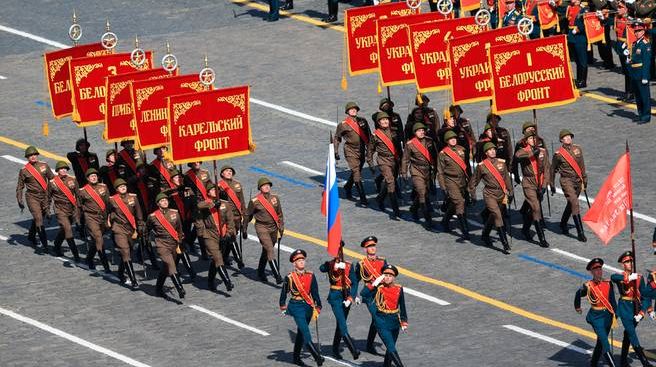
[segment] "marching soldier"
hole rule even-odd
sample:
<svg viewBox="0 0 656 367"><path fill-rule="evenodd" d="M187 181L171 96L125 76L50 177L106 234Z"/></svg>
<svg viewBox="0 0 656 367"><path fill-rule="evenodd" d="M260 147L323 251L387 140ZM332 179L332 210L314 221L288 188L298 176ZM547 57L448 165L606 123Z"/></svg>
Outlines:
<svg viewBox="0 0 656 367"><path fill-rule="evenodd" d="M232 236L226 240L226 248L222 249L224 258L229 259L229 253L231 251L239 269L244 269L243 255L240 247L237 242L236 231L241 229L241 223L246 206L243 194L243 188L240 182L233 178L236 172L232 166L227 165L222 167L220 171L221 179L218 183L218 187L223 200L225 200L228 208L232 213L234 224L234 231Z"/></svg>
<svg viewBox="0 0 656 367"><path fill-rule="evenodd" d="M650 77L650 69L652 61L652 57L651 44L649 39L645 37L645 24L640 18L632 24L636 38L636 40L633 44L631 50L631 55L629 61L629 66L632 88L635 92L638 116L638 123L648 123L651 119L651 101L649 83Z"/></svg>
<svg viewBox="0 0 656 367"><path fill-rule="evenodd" d="M538 134L537 129L537 125L535 122L531 122L527 121L522 126L522 135L524 135L528 132L533 132L535 135L536 146L540 148L545 148L544 140ZM512 159L512 172L514 179L517 184L521 184L521 178L519 168L519 160L515 159ZM520 139L520 140L516 142L513 157L514 158L514 154L515 154L524 147L524 139Z"/></svg>
<svg viewBox="0 0 656 367"><path fill-rule="evenodd" d="M515 153L515 158L521 167L523 177L521 182L525 199L520 210L522 214L523 220L522 232L527 240L533 240L530 231L531 220L534 224L539 240L540 247L549 247L549 243L545 240L541 202L543 198L545 190L550 183L548 173L550 169L547 149L537 147L535 131L527 130L521 142L522 148Z"/></svg>
<svg viewBox="0 0 656 367"><path fill-rule="evenodd" d="M347 198L352 199L352 186L355 185L359 192L361 205L366 207L368 204L361 175L361 171L363 167L365 159L365 152L371 136L370 129L366 119L356 116L360 109L356 103L352 102L348 102L345 107L346 118L337 126L333 142L335 149L335 159L340 160L338 151L340 143L344 140L344 155L352 173L344 187Z"/></svg>
<svg viewBox="0 0 656 367"><path fill-rule="evenodd" d="M190 215L192 209L191 194L190 189L183 185L184 180L182 174L173 165L171 170L167 172L169 179L167 183L169 187L162 191L169 197L169 207L178 211L184 234L184 239L182 243L188 242L192 236L191 231L193 220ZM192 265L187 249L184 245L179 248L176 259L176 264L181 261L191 280L195 279L196 273ZM187 245L191 248L191 242Z"/></svg>
<svg viewBox="0 0 656 367"><path fill-rule="evenodd" d="M175 165L169 160L164 157L168 149L165 145L154 149L153 152L156 156L148 167L148 178L153 186L153 193L156 194L162 191L174 188L171 181L171 171L175 170Z"/></svg>
<svg viewBox="0 0 656 367"><path fill-rule="evenodd" d="M408 321L404 297L403 287L395 283L395 280L398 275L398 271L396 267L390 264L385 264L382 269L382 275L378 276L372 283L367 285L362 291L363 297L371 298L373 302L371 307L377 331L386 347L385 360L384 365L389 367L393 363L398 367L403 367L400 357L396 348L396 343L400 330L406 331L408 326Z"/></svg>
<svg viewBox="0 0 656 367"><path fill-rule="evenodd" d="M416 123L423 123L426 127L426 135L435 141L437 140L437 131L439 128L439 118L437 112L427 104L431 101L426 95L418 94L415 103L416 107L410 113L406 121L405 130L405 136L407 140L414 138L414 127Z"/></svg>
<svg viewBox="0 0 656 367"><path fill-rule="evenodd" d="M202 162L193 162L188 164L189 169L185 174L184 185L191 189L196 201L203 200L208 200L206 185L211 180L209 172L201 167ZM202 260L209 260L207 253L203 232L204 228L204 222L197 212L192 211L192 215L194 220L194 230L189 233L191 237L187 241L193 254L196 252L194 244L196 238L198 239Z"/></svg>
<svg viewBox="0 0 656 367"><path fill-rule="evenodd" d="M475 135L472 128L470 121L466 118L462 117L463 109L458 105L450 105L449 108L449 113L455 122L455 124L460 130L455 132L459 135L458 136L459 144L467 149L468 157L472 155L471 153L474 149L475 141L476 143Z"/></svg>
<svg viewBox="0 0 656 367"><path fill-rule="evenodd" d="M437 147L440 151L447 146L447 142L443 139L445 134L449 131L452 131L456 134L457 144L466 149L467 157L469 161L470 153L472 149L472 145L475 140L469 122L466 120L467 127L463 127L462 117L459 121L449 112L445 117L444 121L437 133L438 134L436 139ZM452 110L455 110L452 105Z"/></svg>
<svg viewBox="0 0 656 367"><path fill-rule="evenodd" d="M337 21L338 8L339 0L327 0L328 11L328 15L327 17L322 19L321 21L327 23L333 23Z"/></svg>
<svg viewBox="0 0 656 367"><path fill-rule="evenodd" d="M477 166L474 177L469 183L469 193L472 198L476 198L476 188L482 179L485 185L483 192L483 196L485 204L485 209L483 213L484 225L482 236L483 242L488 246L492 247L492 242L489 235L494 224L505 252L508 253L511 249L506 234L506 228L504 218L508 213L508 205L513 196L511 179L504 160L496 157L495 143L488 142L482 147L487 157L482 163Z"/></svg>
<svg viewBox="0 0 656 367"><path fill-rule="evenodd" d="M582 242L586 242L587 239L584 233L583 224L580 213L580 209L578 197L582 191L584 191L587 185L587 176L581 147L572 143L574 134L565 129L560 131L559 137L562 145L553 155L550 178L550 182L555 182L555 177L556 173L560 173L560 184L565 196L567 200L567 204L560 221L560 227L564 235L568 233L568 222L570 215L573 217L577 233L577 239ZM555 187L552 183L551 188L552 195L556 192Z"/></svg>
<svg viewBox="0 0 656 367"><path fill-rule="evenodd" d="M72 223L79 224L79 215L76 195L78 188L76 179L68 174L69 165L64 161L58 161L55 167L56 175L50 180L48 188L48 195L53 201L54 212L60 228L54 241L54 247L56 256L62 256L61 246L65 239L74 257L76 263L80 261L79 253L74 238Z"/></svg>
<svg viewBox="0 0 656 367"><path fill-rule="evenodd" d="M73 168L75 176L78 182L79 187L83 187L87 183L85 174L89 168L95 168L97 171L100 167L98 158L95 153L89 152L90 144L86 139L82 138L77 140L75 147L76 151L67 153L67 158Z"/></svg>
<svg viewBox="0 0 656 367"><path fill-rule="evenodd" d="M356 264L354 270L356 281L352 283L351 294L357 294L358 285L361 280L365 288L369 285L382 274L383 266L387 264L386 258L377 256L377 245L378 239L374 236L369 236L361 241L361 246L364 250L366 256ZM372 354L377 354L374 345L374 341L376 334L376 328L374 322L375 316L373 312L372 305L373 299L370 294L361 293L361 297L356 297L355 301L358 305L361 301L366 304L369 311L372 312L372 320L369 329L367 338L366 351Z"/></svg>
<svg viewBox="0 0 656 367"><path fill-rule="evenodd" d="M89 246L86 261L90 270L95 270L94 257L97 252L106 273L111 273L108 260L104 248L104 242L103 235L107 228L109 192L106 185L99 182L98 171L94 168L89 168L86 173L87 184L78 190L78 205L84 215L86 231L85 238L90 235L93 240L94 244Z"/></svg>
<svg viewBox="0 0 656 367"><path fill-rule="evenodd" d="M280 0L269 0L269 8L268 17L265 19L269 22L279 21Z"/></svg>
<svg viewBox="0 0 656 367"><path fill-rule="evenodd" d="M400 115L393 110L395 104L388 98L382 98L379 104L379 108L380 112L384 112L388 114L390 123L390 128L402 145L402 147L406 140L405 137L403 123ZM377 117L378 111L372 115L372 120L377 122Z"/></svg>
<svg viewBox="0 0 656 367"><path fill-rule="evenodd" d="M627 361L629 344L632 346L643 366L651 366L646 357L639 341L636 329L637 325L644 318L644 311L641 307L641 290L644 285L644 280L641 275L635 273L633 268L634 258L632 251L625 251L618 259L618 263L623 264L623 274L611 274L611 281L616 284L621 297L617 307L617 315L622 322L624 328L620 364L622 366L628 365Z"/></svg>
<svg viewBox="0 0 656 367"><path fill-rule="evenodd" d="M143 234L144 226L142 211L136 195L127 191L127 182L120 178L115 181L113 185L117 193L109 198L110 208L108 222L108 226L113 232L115 244L119 251L122 261L118 270L118 274L121 284L125 284L125 273L127 273L133 289L139 287L131 258L132 242Z"/></svg>
<svg viewBox="0 0 656 367"><path fill-rule="evenodd" d="M225 285L228 292L232 290L234 286L224 265L224 259L222 255L222 248L227 246L236 233L235 228L235 222L231 210L225 201L218 199L216 186L212 181L207 181L206 185L207 199L197 196L197 205L199 212L199 216L203 223L203 229L202 234L207 249L212 257L209 267L208 274L208 288L212 291L216 291L216 286L215 281L217 273Z"/></svg>
<svg viewBox="0 0 656 367"><path fill-rule="evenodd" d="M568 21L569 33L568 31L567 37L568 43L572 44L575 51L574 54L574 58L576 65L576 79L575 84L578 89L587 87L588 62L587 41L583 16L587 9L581 6L581 0L572 0L566 11L566 17Z"/></svg>
<svg viewBox="0 0 656 367"><path fill-rule="evenodd" d="M447 131L444 136L444 141L448 145L439 152L437 160L437 176L440 187L444 190L447 196L447 207L442 221L442 225L445 231L450 232L449 222L454 212L457 216L462 230L462 236L464 240L469 240L469 229L465 212L465 207L469 198L466 198L468 181L471 176L471 168L467 159L467 154L465 148L457 144L457 136L455 132L451 131Z"/></svg>
<svg viewBox="0 0 656 367"><path fill-rule="evenodd" d="M502 20L502 27L512 26L516 26L517 22L521 19L522 15L521 11L517 9L517 5L516 0L505 0L506 8L506 12ZM504 0L499 0L502 1Z"/></svg>
<svg viewBox="0 0 656 367"><path fill-rule="evenodd" d="M376 153L378 167L384 180L385 185L380 185L376 199L380 210L384 211L384 203L386 195L389 199L393 211L391 218L397 221L400 214L396 192L396 178L397 176L402 154L400 141L391 129L389 115L385 112L380 112L376 114L377 127L369 143L367 150L367 162L370 167L373 167L373 159L374 153Z"/></svg>
<svg viewBox="0 0 656 367"><path fill-rule="evenodd" d="M28 234L28 238L33 248L37 251L36 235L38 234L44 253L48 253L47 238L45 227L43 222L49 208L48 187L48 181L54 177L53 173L47 163L38 161L39 151L33 146L28 146L25 151L25 157L28 161L25 165L19 172L16 191L16 197L18 205L22 212L25 207L24 201L33 217ZM25 189L25 194L23 199L23 192Z"/></svg>
<svg viewBox="0 0 656 367"><path fill-rule="evenodd" d="M496 137L494 135L494 128L488 123L485 124L483 133L480 135L479 139L476 144L474 159L475 163L479 163L486 158L486 153L484 147L487 143L491 143L497 145Z"/></svg>
<svg viewBox="0 0 656 367"><path fill-rule="evenodd" d="M304 344L312 355L319 367L323 364L324 358L312 341L311 333L309 327L309 323L317 318L321 310L322 306L319 294L316 278L312 272L305 270L305 260L307 256L305 250L297 249L290 256L290 261L295 269L286 276L281 291L279 305L283 316L288 315L293 317L297 327L296 337L294 345L293 358L295 364L300 365L304 365L300 358L300 353ZM290 296L289 302L287 303L288 292Z"/></svg>
<svg viewBox="0 0 656 367"><path fill-rule="evenodd" d="M120 177L125 176L119 174L118 168L116 164L116 150L111 149L106 152L106 165L101 166L99 169L100 178L101 182L108 186L110 191L110 195L114 195L116 192L113 185L114 181Z"/></svg>
<svg viewBox="0 0 656 367"><path fill-rule="evenodd" d="M432 226L432 220L428 205L429 193L429 189L434 172L436 168L436 152L434 144L432 140L426 137L426 125L417 122L413 128L414 138L407 142L401 165L401 174L412 179L414 191L413 203L410 209L415 221L419 220L418 213L418 209L422 212L426 221L425 226L430 230Z"/></svg>
<svg viewBox="0 0 656 367"><path fill-rule="evenodd" d="M512 146L511 136L507 129L499 126L499 122L503 119L499 115L489 112L486 118L486 123L493 127L493 134L497 141L497 157L505 160L508 170L510 170L512 166L512 159L513 155Z"/></svg>
<svg viewBox="0 0 656 367"><path fill-rule="evenodd" d="M327 261L320 266L320 271L327 274L330 284L330 291L327 299L333 311L336 321L336 328L332 345L333 355L338 359L343 359L339 349L340 340L343 339L352 355L354 360L358 359L360 354L348 332L347 319L353 300L351 292L351 287L357 280L351 262L344 261L339 257L335 257L332 261ZM340 246L344 247L344 242L341 242Z"/></svg>
<svg viewBox="0 0 656 367"><path fill-rule="evenodd" d="M581 297L587 297L590 302L590 308L585 319L592 327L597 337L596 344L591 357L590 365L596 367L602 354L609 366L614 367L615 365L613 357L611 353L611 347L608 341L608 335L611 329L617 306L611 281L603 279L603 269L604 261L599 258L594 258L587 264L586 269L591 272L593 279L584 283L576 292L574 300L574 306L577 313L581 314Z"/></svg>
<svg viewBox="0 0 656 367"><path fill-rule="evenodd" d="M183 299L186 293L182 285L182 283L176 271L176 251L181 245L184 235L182 228L182 224L178 211L174 209L169 209L169 202L166 193L159 193L156 197L156 203L159 208L149 215L146 224L146 235L153 231L158 254L164 265L161 269L156 282L156 295L159 297L165 297L163 286L168 275L170 277L178 293L179 298Z"/></svg>
<svg viewBox="0 0 656 367"><path fill-rule="evenodd" d="M257 186L260 193L250 201L242 223L242 235L243 239L247 239L247 229L250 221L255 217L255 222L254 227L262 247L257 273L260 280L266 282L265 268L267 261L278 285L282 283L282 278L280 274L278 262L274 256L273 246L284 233L284 219L280 200L278 196L271 193L272 182L267 178L263 177L258 180Z"/></svg>
<svg viewBox="0 0 656 367"><path fill-rule="evenodd" d="M621 1L616 2L617 8L617 12L614 17L614 28L616 36L613 47L619 58L622 71L624 78L624 94L617 98L619 101L629 102L634 99L634 95L632 89L630 76L627 63L628 50L627 41L627 28L629 24L628 10L626 4Z"/></svg>
<svg viewBox="0 0 656 367"><path fill-rule="evenodd" d="M116 160L116 165L120 171L122 169L125 173L125 177L136 177L138 174L138 169L137 164L139 161L144 162L145 158L143 154L138 151L134 149L134 140L124 140L120 143L123 149L118 153Z"/></svg>

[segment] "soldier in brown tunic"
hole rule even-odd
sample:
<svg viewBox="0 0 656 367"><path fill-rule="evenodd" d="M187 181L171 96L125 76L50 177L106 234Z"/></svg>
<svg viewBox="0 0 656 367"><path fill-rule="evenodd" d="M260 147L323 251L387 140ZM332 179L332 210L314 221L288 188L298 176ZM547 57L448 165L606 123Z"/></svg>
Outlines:
<svg viewBox="0 0 656 367"><path fill-rule="evenodd" d="M169 160L164 157L168 149L165 145L154 149L153 151L155 158L151 162L147 169L148 173L148 179L152 187L152 191L153 195L171 188L170 181L171 180L170 173L176 166Z"/></svg>
<svg viewBox="0 0 656 367"><path fill-rule="evenodd" d="M173 165L172 170L168 171L171 187L162 191L169 197L169 207L178 211L184 234L183 246L180 247L176 261L176 265L181 261L187 273L192 280L196 278L196 273L194 269L185 243L190 247L187 241L191 236L191 231L193 220L191 213L194 208L193 195L191 189L183 185L184 180L182 174Z"/></svg>
<svg viewBox="0 0 656 367"><path fill-rule="evenodd" d="M479 136L479 140L476 143L474 159L475 163L479 163L487 158L486 152L484 150L484 146L489 142L493 143L496 147L497 143L497 140L494 134L495 132L493 127L488 123L485 124L483 133Z"/></svg>
<svg viewBox="0 0 656 367"><path fill-rule="evenodd" d="M83 187L87 183L85 173L90 168L95 168L97 171L100 167L98 157L95 153L89 152L90 144L86 139L82 138L77 140L75 147L76 151L67 153L67 158L73 168L75 176L78 182L79 187Z"/></svg>
<svg viewBox="0 0 656 367"><path fill-rule="evenodd" d="M125 180L118 178L113 185L117 193L109 198L109 211L108 226L113 232L115 244L119 251L122 261L118 270L118 274L121 284L125 283L125 273L126 271L132 286L134 288L139 286L137 282L131 257L132 242L142 235L144 230L144 224L142 212L136 195L127 191L127 184Z"/></svg>
<svg viewBox="0 0 656 367"><path fill-rule="evenodd" d="M512 175L514 176L514 180L517 184L521 184L521 179L519 167L519 160L514 159L514 155L521 149L524 147L524 139L520 139L516 144L513 156L512 165ZM540 148L545 148L544 141L537 133L537 125L535 122L531 122L527 121L522 126L522 134L524 135L528 132L533 132L535 136L536 146Z"/></svg>
<svg viewBox="0 0 656 367"><path fill-rule="evenodd" d="M247 239L247 229L250 221L255 217L255 230L261 244L262 249L257 271L258 276L261 281L268 281L264 272L267 261L278 285L282 283L278 262L274 256L273 246L284 233L284 218L280 200L278 196L270 193L272 182L267 178L263 177L258 180L257 186L260 193L251 199L243 219L242 226L243 231L242 234L243 239Z"/></svg>
<svg viewBox="0 0 656 367"><path fill-rule="evenodd" d="M471 175L471 168L467 156L467 149L457 144L457 136L455 132L451 131L447 131L444 136L444 141L448 145L439 152L437 160L437 176L440 187L444 190L447 196L446 210L442 221L442 225L445 231L450 232L449 222L454 212L457 216L461 227L463 239L469 240L469 229L465 212L467 189L468 182Z"/></svg>
<svg viewBox="0 0 656 367"><path fill-rule="evenodd" d="M169 209L169 201L165 193L159 193L156 197L156 203L158 207L155 211L148 216L146 223L146 235L152 232L155 238L155 242L158 254L164 265L161 269L158 276L156 284L156 295L160 297L165 297L163 286L168 275L170 277L181 299L185 297L186 294L176 270L175 258L184 237L180 216L177 210L173 209Z"/></svg>
<svg viewBox="0 0 656 367"><path fill-rule="evenodd" d="M405 136L403 123L400 115L393 110L394 104L389 98L381 98L379 105L379 110L388 114L390 123L390 128L400 142L401 142L402 147L405 142ZM380 112L377 112L372 115L372 120L377 121L376 115ZM375 127L378 128L378 126Z"/></svg>
<svg viewBox="0 0 656 367"><path fill-rule="evenodd" d="M541 247L550 247L545 238L541 203L544 192L550 183L549 178L550 167L547 149L538 147L536 140L536 132L528 129L523 138L519 143L521 147L515 154L515 158L521 167L523 177L521 182L525 199L520 210L523 218L523 223L522 232L527 240L531 240L530 227L532 221L534 225L539 239L539 243Z"/></svg>
<svg viewBox="0 0 656 367"><path fill-rule="evenodd" d="M487 158L480 163L477 167L474 175L469 184L469 191L472 198L476 198L476 188L482 180L484 183L483 195L485 206L484 214L482 214L484 221L484 227L482 233L482 240L488 246L492 246L492 242L490 238L490 233L493 226L496 227L500 240L506 253L511 250L506 234L504 218L508 210L508 206L513 196L511 179L506 165L504 160L496 157L496 148L495 144L491 142L486 142L482 149L485 153Z"/></svg>
<svg viewBox="0 0 656 367"><path fill-rule="evenodd" d="M429 186L431 183L432 171L436 170L436 151L432 140L426 136L426 125L417 122L413 128L414 134L414 138L407 142L401 165L401 174L412 179L414 191L413 203L410 209L415 221L419 219L418 214L419 209L424 215L426 228L430 230L432 226L432 218L427 204L429 192Z"/></svg>
<svg viewBox="0 0 656 367"><path fill-rule="evenodd" d="M25 151L25 156L29 161L19 172L16 191L16 197L18 205L22 212L25 207L24 200L33 218L28 234L28 238L33 248L37 251L36 234L38 233L44 252L48 252L46 232L43 221L49 207L48 188L48 181L54 177L52 172L47 163L38 161L39 151L33 146L29 146ZM25 201L23 198L23 192L25 189Z"/></svg>
<svg viewBox="0 0 656 367"><path fill-rule="evenodd" d="M468 158L474 155L475 151L475 146L476 140L471 123L468 119L463 117L462 115L464 111L459 105L450 105L449 108L449 112L455 122L455 125L460 129L456 132L458 135L458 140L460 145L467 150L468 154Z"/></svg>
<svg viewBox="0 0 656 367"><path fill-rule="evenodd" d="M379 112L376 117L378 127L375 131L370 141L367 151L367 162L370 167L373 166L373 157L375 152L377 155L377 161L378 167L385 182L385 185L378 185L380 186L376 200L381 211L384 211L384 201L386 196L389 197L390 202L393 212L391 216L392 220L398 220L400 213L396 193L396 179L402 155L400 140L391 129L389 115L384 112Z"/></svg>
<svg viewBox="0 0 656 367"><path fill-rule="evenodd" d="M505 161L509 171L512 166L512 160L513 156L512 143L511 136L507 129L499 126L499 122L503 119L498 115L493 113L489 113L486 119L486 123L493 127L494 134L493 134L496 139L497 151L497 157L505 160Z"/></svg>
<svg viewBox="0 0 656 367"><path fill-rule="evenodd" d="M185 173L184 180L184 185L190 189L195 198L190 198L192 202L207 199L207 193L204 186L210 181L210 173L201 167L202 162L192 162L188 164L189 170ZM193 220L193 229L189 234L187 241L191 252L197 254L194 243L196 238L198 239L202 260L209 260L203 234L204 226L203 221L198 214L197 209L192 204L191 216Z"/></svg>
<svg viewBox="0 0 656 367"><path fill-rule="evenodd" d="M98 252L102 264L106 273L111 273L107 257L104 250L104 245L103 234L107 229L109 191L106 185L99 182L98 172L95 168L91 168L86 172L87 184L78 190L78 205L85 217L85 223L87 234L94 240L94 245L89 247L86 259L89 269L95 270L94 258L96 253Z"/></svg>
<svg viewBox="0 0 656 367"><path fill-rule="evenodd" d="M236 231L241 229L241 225L246 205L244 199L242 184L234 178L235 170L231 165L226 165L220 168L221 179L218 183L219 197L226 202L228 209L232 212L232 216L234 223L234 230L233 235L226 239L226 245L222 250L225 262L230 266L229 255L230 250L237 263L238 268L242 269L244 266L243 260L242 247L238 245Z"/></svg>
<svg viewBox="0 0 656 367"><path fill-rule="evenodd" d="M228 292L234 288L224 264L222 253L222 247L229 245L231 238L235 236L235 222L231 210L226 202L218 199L217 194L216 185L210 181L206 182L207 200L197 196L197 205L200 217L204 224L204 229L203 234L207 248L212 258L210 262L208 273L208 288L213 291L217 291L215 281L217 273L225 285Z"/></svg>
<svg viewBox="0 0 656 367"><path fill-rule="evenodd" d="M48 194L53 202L54 212L60 228L54 241L55 254L62 257L61 246L65 239L74 257L75 263L80 261L78 249L75 243L72 225L72 223L79 224L79 215L76 195L78 188L76 179L68 174L69 165L64 161L59 161L56 165L55 170L57 174L54 178L50 180L48 188Z"/></svg>
<svg viewBox="0 0 656 367"><path fill-rule="evenodd" d="M113 184L116 179L125 177L125 172L119 173L118 167L116 164L116 150L112 149L106 152L106 164L100 167L99 171L100 175L101 182L108 186L110 191L110 195L114 195L116 192L114 188Z"/></svg>
<svg viewBox="0 0 656 367"><path fill-rule="evenodd" d="M340 160L338 151L340 143L344 140L344 155L349 166L352 172L344 187L347 198L352 199L352 186L355 185L359 192L360 198L360 205L367 206L368 204L362 180L361 171L365 161L367 146L371 137L370 129L366 119L356 116L360 109L356 103L352 102L348 102L345 107L346 118L337 126L333 142L335 149L335 159Z"/></svg>
<svg viewBox="0 0 656 367"><path fill-rule="evenodd" d="M405 128L405 136L408 141L414 137L414 125L417 123L423 123L426 127L426 136L435 141L437 136L437 131L439 128L439 118L437 112L432 108L427 105L431 101L426 95L420 94L416 96L415 103L416 106L407 117Z"/></svg>
<svg viewBox="0 0 656 367"><path fill-rule="evenodd" d="M573 217L577 233L577 239L582 242L587 241L584 231L581 217L578 197L587 185L587 177L582 150L580 146L572 143L574 134L565 129L560 131L559 137L562 144L561 148L554 152L551 168L550 177L550 182L554 183L556 173L560 173L560 184L565 196L567 200L567 204L560 221L560 227L564 235L568 233L568 222L570 215ZM552 196L555 192L555 187L552 183L551 188Z"/></svg>

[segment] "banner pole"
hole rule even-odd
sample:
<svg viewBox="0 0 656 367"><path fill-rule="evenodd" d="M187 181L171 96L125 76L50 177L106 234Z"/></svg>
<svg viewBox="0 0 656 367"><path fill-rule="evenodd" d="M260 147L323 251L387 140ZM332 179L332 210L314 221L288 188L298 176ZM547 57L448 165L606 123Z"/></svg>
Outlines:
<svg viewBox="0 0 656 367"><path fill-rule="evenodd" d="M630 231L631 247L633 255L632 266L632 272L637 274L637 270L636 266L637 262L637 257L635 245L635 229L633 209L632 192L631 173L630 155L630 151L627 138L626 143L626 152L628 160L629 175L628 176L629 207L630 219ZM639 311L641 307L639 304L640 300L633 301L634 311L634 315ZM637 278L634 282L634 290L638 290L638 281Z"/></svg>

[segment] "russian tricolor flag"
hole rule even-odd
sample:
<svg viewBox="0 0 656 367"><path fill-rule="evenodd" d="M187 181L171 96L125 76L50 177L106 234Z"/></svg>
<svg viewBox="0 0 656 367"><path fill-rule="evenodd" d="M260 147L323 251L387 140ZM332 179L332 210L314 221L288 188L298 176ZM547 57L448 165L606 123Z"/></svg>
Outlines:
<svg viewBox="0 0 656 367"><path fill-rule="evenodd" d="M329 144L329 151L327 161L321 212L325 217L326 215L328 252L333 257L337 257L340 247L340 243L342 239L341 230L341 213L339 207L339 199L335 165L335 157L333 143Z"/></svg>

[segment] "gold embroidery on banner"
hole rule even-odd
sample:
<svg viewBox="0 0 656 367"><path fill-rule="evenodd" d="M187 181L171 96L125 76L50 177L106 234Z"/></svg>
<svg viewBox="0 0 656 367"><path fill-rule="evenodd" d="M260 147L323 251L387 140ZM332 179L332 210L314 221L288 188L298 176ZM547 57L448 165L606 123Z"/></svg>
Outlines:
<svg viewBox="0 0 656 367"><path fill-rule="evenodd" d="M114 83L111 85L110 92L110 103L113 103L114 100L117 95L122 92L129 83L129 81L124 81L122 82Z"/></svg>
<svg viewBox="0 0 656 367"><path fill-rule="evenodd" d="M81 80L87 77L89 73L98 68L102 67L102 63L97 63L93 64L83 65L75 68L75 74L76 86L80 84Z"/></svg>
<svg viewBox="0 0 656 367"><path fill-rule="evenodd" d="M159 86L149 87L137 90L137 108L140 108L143 102L148 99L151 95L157 91L163 90L165 88L161 85L157 85Z"/></svg>
<svg viewBox="0 0 656 367"><path fill-rule="evenodd" d="M363 25L366 21L375 17L375 13L370 13L368 14L360 15L351 17L349 18L349 22L351 26L351 34L354 34L355 31Z"/></svg>
<svg viewBox="0 0 656 367"><path fill-rule="evenodd" d="M67 57L66 57L50 61L48 64L49 64L49 72L50 80L53 81L56 73L58 73L61 69L63 65L67 62L73 58L69 56Z"/></svg>
<svg viewBox="0 0 656 367"><path fill-rule="evenodd" d="M245 113L245 95L243 94L237 94L239 95L226 96L222 96L218 98L217 97L217 102L226 102L230 104L234 107L239 107L243 113L244 111Z"/></svg>
<svg viewBox="0 0 656 367"><path fill-rule="evenodd" d="M542 51L547 53L553 56L558 58L562 61L564 61L564 48L561 42L557 44L554 44L545 46L541 46L536 48L536 51Z"/></svg>
<svg viewBox="0 0 656 367"><path fill-rule="evenodd" d="M173 105L174 111L174 119L173 121L174 123L183 115L190 109L195 106L197 106L201 104L200 100L193 100L195 101L187 102L177 103Z"/></svg>
<svg viewBox="0 0 656 367"><path fill-rule="evenodd" d="M514 50L510 52L505 52L498 54L494 54L494 60L495 70L498 74L499 71L512 57L520 54L520 50Z"/></svg>
<svg viewBox="0 0 656 367"><path fill-rule="evenodd" d="M460 58L464 57L467 52L472 48L472 47L480 45L478 41L473 41L471 42L453 47L453 60L455 65L457 66Z"/></svg>
<svg viewBox="0 0 656 367"><path fill-rule="evenodd" d="M387 40L400 30L407 27L404 25L391 25L393 26L388 26L381 29L381 39L382 37L381 43L384 48L385 45Z"/></svg>
<svg viewBox="0 0 656 367"><path fill-rule="evenodd" d="M397 16L404 16L408 15L415 14L415 11L412 9L407 8L405 9L394 10L390 12L390 15Z"/></svg>
<svg viewBox="0 0 656 367"><path fill-rule="evenodd" d="M420 46L427 41L427 39L434 35L441 33L439 29L430 29L432 30L413 32L413 39L414 51L417 52Z"/></svg>
<svg viewBox="0 0 656 367"><path fill-rule="evenodd" d="M192 89L197 92L200 92L205 90L205 88L203 84L197 81L198 82L186 82L181 84L180 87L182 87Z"/></svg>
<svg viewBox="0 0 656 367"><path fill-rule="evenodd" d="M107 50L103 49L104 50L91 51L87 52L86 55L87 57L98 56L107 55L111 54L111 50Z"/></svg>
<svg viewBox="0 0 656 367"><path fill-rule="evenodd" d="M524 36L518 33L514 33L510 34L501 36L497 36L494 41L503 41L507 43L514 43L521 42L525 40Z"/></svg>
<svg viewBox="0 0 656 367"><path fill-rule="evenodd" d="M149 63L147 59L141 66L135 66L132 62L131 60L124 60L120 62L120 66L130 66L135 69L140 70L145 70L149 69Z"/></svg>
<svg viewBox="0 0 656 367"><path fill-rule="evenodd" d="M483 31L482 27L481 27L477 25L473 25L469 24L471 25L461 25L456 27L457 32L458 31L462 31L463 30L470 34L477 34L482 32Z"/></svg>

